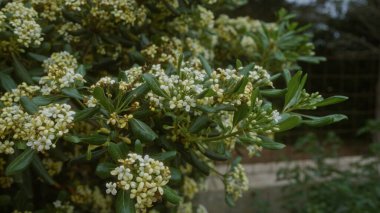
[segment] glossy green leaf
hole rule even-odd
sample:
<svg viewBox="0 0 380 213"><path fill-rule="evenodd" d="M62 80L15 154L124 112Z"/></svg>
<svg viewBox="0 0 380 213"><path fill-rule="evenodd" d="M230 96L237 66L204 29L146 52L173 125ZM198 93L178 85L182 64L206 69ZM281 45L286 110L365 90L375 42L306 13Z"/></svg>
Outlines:
<svg viewBox="0 0 380 213"><path fill-rule="evenodd" d="M34 154L35 156L35 151L32 149L26 149L26 150L15 158L7 167L5 173L8 176L16 174L21 172L27 168L30 164L32 161Z"/></svg>
<svg viewBox="0 0 380 213"><path fill-rule="evenodd" d="M20 79L30 85L34 84L32 78L26 69L21 63L18 59L17 57L12 54L13 61L13 65L16 73L19 78Z"/></svg>
<svg viewBox="0 0 380 213"><path fill-rule="evenodd" d="M142 155L143 153L143 148L142 144L140 140L136 140L134 144L134 149L135 153Z"/></svg>
<svg viewBox="0 0 380 213"><path fill-rule="evenodd" d="M61 98L60 97L54 96L37 96L32 98L32 102L37 105L40 106L48 105L49 104L57 101Z"/></svg>
<svg viewBox="0 0 380 213"><path fill-rule="evenodd" d="M12 91L13 88L14 90L17 86L13 79L7 74L0 72L0 83L2 87L3 88L7 91Z"/></svg>
<svg viewBox="0 0 380 213"><path fill-rule="evenodd" d="M81 140L78 136L72 135L65 135L63 138L64 140L72 143L80 143L81 141Z"/></svg>
<svg viewBox="0 0 380 213"><path fill-rule="evenodd" d="M102 106L109 111L113 111L113 106L110 99L105 95L104 89L100 87L96 87L93 92L93 95Z"/></svg>
<svg viewBox="0 0 380 213"><path fill-rule="evenodd" d="M331 96L333 97L329 97L321 101L314 105L314 106L319 107L326 106L339 103L347 100L349 98L345 96Z"/></svg>
<svg viewBox="0 0 380 213"><path fill-rule="evenodd" d="M27 54L28 56L36 61L41 62L43 62L47 59L49 58L43 55L38 54L36 53L28 52Z"/></svg>
<svg viewBox="0 0 380 213"><path fill-rule="evenodd" d="M38 106L27 97L26 96L22 96L20 99L21 104L27 113L28 112L29 114L33 114L37 112L38 110Z"/></svg>
<svg viewBox="0 0 380 213"><path fill-rule="evenodd" d="M129 121L129 123L130 127L134 135L139 139L143 141L151 141L155 140L158 136L157 135L148 125L141 121L137 119L134 118Z"/></svg>
<svg viewBox="0 0 380 213"><path fill-rule="evenodd" d="M233 125L235 126L241 121L245 118L247 117L250 112L250 107L246 104L244 103L240 105L234 113L233 121Z"/></svg>
<svg viewBox="0 0 380 213"><path fill-rule="evenodd" d="M98 176L103 179L105 179L111 177L110 171L111 172L115 167L116 169L116 165L112 163L108 162L102 162L104 163L99 163L96 168L95 173Z"/></svg>
<svg viewBox="0 0 380 213"><path fill-rule="evenodd" d="M200 60L202 65L208 76L211 76L212 71L213 71L210 65L205 58L201 55L198 56L198 57Z"/></svg>
<svg viewBox="0 0 380 213"><path fill-rule="evenodd" d="M114 161L116 162L120 159L123 159L125 156L120 148L117 144L110 142L108 145L107 149L109 154Z"/></svg>
<svg viewBox="0 0 380 213"><path fill-rule="evenodd" d="M32 160L32 166L38 175L49 184L52 185L56 185L58 184L54 181L45 168L40 159L37 155L34 155L33 159Z"/></svg>
<svg viewBox="0 0 380 213"><path fill-rule="evenodd" d="M165 162L168 161L172 160L176 157L177 153L176 151L166 151L168 152L163 152L156 154L152 155L152 159L153 158L157 160Z"/></svg>
<svg viewBox="0 0 380 213"><path fill-rule="evenodd" d="M294 128L298 126L302 123L302 119L301 116L295 115L286 114L282 114L281 117L282 117L280 121L279 121L277 125L279 129L279 132L287 131L288 130Z"/></svg>
<svg viewBox="0 0 380 213"><path fill-rule="evenodd" d="M347 119L347 116L340 114L332 114L334 115L322 116L324 117L307 116L311 120L303 120L303 123L306 125L314 127L319 127L331 124L342 120Z"/></svg>
<svg viewBox="0 0 380 213"><path fill-rule="evenodd" d="M270 89L266 90L261 90L260 93L262 96L269 97L275 97L284 96L282 95L286 94L287 89Z"/></svg>
<svg viewBox="0 0 380 213"><path fill-rule="evenodd" d="M76 112L74 116L74 121L76 122L88 119L89 118L93 118L94 115L100 111L98 110L100 110L98 106L94 107L86 108L82 110Z"/></svg>
<svg viewBox="0 0 380 213"><path fill-rule="evenodd" d="M171 173L170 182L180 183L179 182L181 181L182 177L182 173L179 169L174 167L170 167L170 175Z"/></svg>
<svg viewBox="0 0 380 213"><path fill-rule="evenodd" d="M164 199L171 203L175 204L179 204L181 202L182 198L182 197L179 196L176 191L167 186L165 186L163 187L164 193Z"/></svg>
<svg viewBox="0 0 380 213"><path fill-rule="evenodd" d="M102 145L109 140L108 137L109 136L98 134L92 134L94 135L82 136L78 136L80 143L86 143L92 145Z"/></svg>
<svg viewBox="0 0 380 213"><path fill-rule="evenodd" d="M82 100L83 98L79 91L75 88L64 88L61 90L63 94L67 95L69 97L77 99Z"/></svg>
<svg viewBox="0 0 380 213"><path fill-rule="evenodd" d="M148 73L144 73L143 76L144 81L148 84L149 88L156 94L163 97L168 97L168 95L161 89L159 84L153 75Z"/></svg>
<svg viewBox="0 0 380 213"><path fill-rule="evenodd" d="M191 125L189 129L189 132L193 134L196 133L197 133L203 129L205 129L208 125L210 121L210 120L207 115L208 114L202 114L201 116L197 117Z"/></svg>
<svg viewBox="0 0 380 213"><path fill-rule="evenodd" d="M260 137L262 141L260 144L263 148L275 150L283 149L283 148L287 146L284 144L273 141L271 138L263 136L260 136Z"/></svg>
<svg viewBox="0 0 380 213"><path fill-rule="evenodd" d="M215 152L211 150L206 150L203 154L209 158L216 161L225 161L229 159L230 157L228 155Z"/></svg>
<svg viewBox="0 0 380 213"><path fill-rule="evenodd" d="M116 197L115 205L116 213L135 213L135 205L134 201L130 198L130 195L128 191L123 190L119 190Z"/></svg>

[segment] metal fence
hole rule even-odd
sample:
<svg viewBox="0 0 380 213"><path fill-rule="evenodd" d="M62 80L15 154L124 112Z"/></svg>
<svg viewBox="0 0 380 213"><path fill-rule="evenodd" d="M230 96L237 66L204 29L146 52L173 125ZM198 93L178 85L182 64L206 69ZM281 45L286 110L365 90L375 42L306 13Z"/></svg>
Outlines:
<svg viewBox="0 0 380 213"><path fill-rule="evenodd" d="M330 58L325 62L318 64L302 64L303 70L308 73L307 91L319 91L325 97L338 94L348 96L349 100L343 103L318 109L315 115L324 115L338 113L347 115L349 119L326 127L310 130L311 131L321 134L331 130L335 132L346 142L370 141L370 137L366 136L357 136L357 132L359 128L363 127L368 119L374 119L376 110L376 87L380 65L378 57L350 57ZM300 136L305 135L310 129L303 127L296 129L285 135L279 135L283 141L290 143Z"/></svg>

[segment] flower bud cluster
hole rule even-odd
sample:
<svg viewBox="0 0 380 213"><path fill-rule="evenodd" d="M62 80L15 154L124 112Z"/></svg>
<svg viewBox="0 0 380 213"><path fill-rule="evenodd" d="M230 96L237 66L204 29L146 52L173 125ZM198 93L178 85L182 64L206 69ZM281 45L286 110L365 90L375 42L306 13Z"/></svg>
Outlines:
<svg viewBox="0 0 380 213"><path fill-rule="evenodd" d="M45 71L47 75L42 77L39 82L42 86L41 92L45 95L58 91L58 90L66 87L70 87L74 86L78 82L84 82L83 76L75 72L78 66L77 61L72 55L65 51L61 52L53 53L50 58L44 61L43 66Z"/></svg>
<svg viewBox="0 0 380 213"><path fill-rule="evenodd" d="M37 16L37 12L32 8L25 7L23 3L18 2L10 2L3 7L0 11L0 31L3 31L9 28L15 36L15 40L18 44L21 52L24 48L28 48L33 45L35 46L39 46L43 40L40 25L36 21ZM12 44L12 41L9 41L9 44ZM3 41L2 44L6 44Z"/></svg>
<svg viewBox="0 0 380 213"><path fill-rule="evenodd" d="M245 125L246 128L253 130L256 134L261 135L266 135L271 134L277 131L278 131L277 123L278 123L281 118L280 113L276 110L272 110L271 107L263 105L263 101L256 98L252 111L248 116L246 122L241 125ZM259 137L257 139L260 141Z"/></svg>
<svg viewBox="0 0 380 213"><path fill-rule="evenodd" d="M38 151L48 150L55 147L54 140L68 132L70 128L73 124L74 116L75 112L70 110L72 106L65 104L54 104L50 105L41 107L37 113L33 115L24 123L23 127L26 132L24 139L28 141L26 145Z"/></svg>
<svg viewBox="0 0 380 213"><path fill-rule="evenodd" d="M48 149L53 146L52 141L57 137L59 137L68 132L70 126L73 120L74 111L70 111L70 106L65 104L57 104L44 107L34 115L30 115L23 111L21 107L17 105L2 108L0 116L0 131L1 139L9 137L15 139L28 140L27 145L35 148L40 151L44 149Z"/></svg>
<svg viewBox="0 0 380 213"><path fill-rule="evenodd" d="M228 173L225 177L225 184L227 193L230 194L235 201L239 198L242 197L243 192L248 190L249 188L249 184L248 179L246 175L244 167L240 164L238 164L232 168L231 172Z"/></svg>
<svg viewBox="0 0 380 213"><path fill-rule="evenodd" d="M147 9L143 6L138 4L135 0L106 0L108 1L100 0L95 0L93 4L94 5L91 9L91 15L96 18L101 19L102 21L116 24L133 25L137 24L138 25L142 24L146 18Z"/></svg>
<svg viewBox="0 0 380 213"><path fill-rule="evenodd" d="M21 97L25 96L30 98L37 93L40 89L40 87L38 86L27 85L25 82L23 82L14 89L12 89L12 91L4 93L4 94L0 99L1 102L6 106L10 106L14 104L19 102Z"/></svg>
<svg viewBox="0 0 380 213"><path fill-rule="evenodd" d="M13 148L14 142L7 140L6 140L3 142L0 141L0 155L1 153L8 154L12 154L14 153L14 149Z"/></svg>
<svg viewBox="0 0 380 213"><path fill-rule="evenodd" d="M162 97L157 95L152 92L148 93L149 100L154 107L158 107L162 109L183 110L189 112L191 108L195 107L197 103L197 96L201 94L205 89L203 83L206 78L206 74L203 70L201 71L192 67L185 67L181 68L179 75L175 74L169 75L166 74L164 69L159 65L154 65L151 70L152 74L155 75L158 80L161 89L167 94L169 98Z"/></svg>
<svg viewBox="0 0 380 213"><path fill-rule="evenodd" d="M110 182L106 184L107 189L106 193L115 195L117 192L117 188L131 192L129 197L136 200L135 206L139 212L145 212L147 208L152 207L154 202L158 202L163 194L163 187L169 182L170 176L170 170L162 162L152 159L147 155L143 156L133 153L128 154L128 158L119 160L121 165L111 171L111 175L117 177L117 182Z"/></svg>

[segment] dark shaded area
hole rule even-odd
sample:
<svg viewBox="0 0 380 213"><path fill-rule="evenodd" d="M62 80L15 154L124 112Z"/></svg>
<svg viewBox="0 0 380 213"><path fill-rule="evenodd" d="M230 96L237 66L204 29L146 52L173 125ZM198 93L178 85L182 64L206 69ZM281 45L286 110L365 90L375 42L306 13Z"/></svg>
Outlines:
<svg viewBox="0 0 380 213"><path fill-rule="evenodd" d="M303 70L308 73L309 77L307 89L311 91L319 91L325 97L336 94L344 95L350 98L347 102L318 110L318 115L325 115L333 113L340 113L348 115L348 120L312 131L321 133L331 130L335 131L345 142L370 143L370 136L357 136L357 131L370 119L375 119L379 106L377 102L377 92L378 74L380 70L380 0L344 0L340 1L328 0L283 0L279 1L271 0L251 0L247 5L237 10L239 15L245 15L268 21L275 21L275 12L284 7L291 12L297 14L297 21L301 24L311 24L310 32L314 34L313 42L316 46L316 54L326 57L327 61L319 64L302 64ZM310 130L301 127L285 135L279 135L279 139L291 144L298 137L303 135Z"/></svg>

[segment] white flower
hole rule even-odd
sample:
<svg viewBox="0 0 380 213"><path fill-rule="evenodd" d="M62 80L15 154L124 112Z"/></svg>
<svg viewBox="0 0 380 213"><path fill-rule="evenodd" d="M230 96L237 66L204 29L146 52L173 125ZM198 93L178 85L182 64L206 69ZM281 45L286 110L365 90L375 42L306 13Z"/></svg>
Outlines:
<svg viewBox="0 0 380 213"><path fill-rule="evenodd" d="M116 195L117 193L116 187L116 183L112 182L108 182L110 183L106 183L106 189L107 187L106 192L108 194Z"/></svg>
<svg viewBox="0 0 380 213"><path fill-rule="evenodd" d="M272 117L276 124L277 123L280 121L281 117L280 113L276 110L275 109L272 113Z"/></svg>

